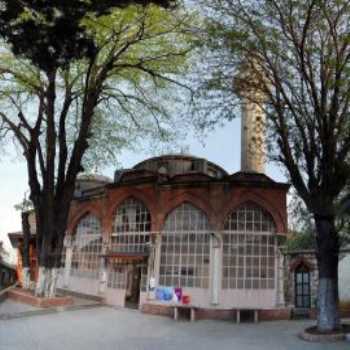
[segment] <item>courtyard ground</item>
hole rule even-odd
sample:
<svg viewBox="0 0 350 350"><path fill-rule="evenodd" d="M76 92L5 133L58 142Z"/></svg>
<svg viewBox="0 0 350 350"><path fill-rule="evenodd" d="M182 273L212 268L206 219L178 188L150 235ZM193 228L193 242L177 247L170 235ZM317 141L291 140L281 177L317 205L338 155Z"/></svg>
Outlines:
<svg viewBox="0 0 350 350"><path fill-rule="evenodd" d="M140 350L205 350L209 349L220 350L256 350L282 350L286 349L301 350L326 349L345 350L350 348L350 343L346 342L331 344L319 344L307 343L297 338L297 333L312 322L298 321L264 322L257 324L237 324L221 321L199 321L192 323L185 321L176 322L171 319L162 317L145 315L135 310L117 309L104 307L83 310L67 311L51 314L5 320L0 320L0 350L7 350Z"/></svg>

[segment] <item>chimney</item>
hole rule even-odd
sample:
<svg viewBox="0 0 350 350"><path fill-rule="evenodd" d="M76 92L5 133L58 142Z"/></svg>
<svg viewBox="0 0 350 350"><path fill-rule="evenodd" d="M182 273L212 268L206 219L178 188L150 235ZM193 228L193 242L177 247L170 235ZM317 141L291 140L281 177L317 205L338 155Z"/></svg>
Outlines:
<svg viewBox="0 0 350 350"><path fill-rule="evenodd" d="M249 65L242 65L240 72L234 81L234 88L241 100L241 171L246 172L265 173L266 155L266 117L262 107L264 100L263 94L258 84L259 80L261 83L261 77L256 69L252 69L252 64Z"/></svg>

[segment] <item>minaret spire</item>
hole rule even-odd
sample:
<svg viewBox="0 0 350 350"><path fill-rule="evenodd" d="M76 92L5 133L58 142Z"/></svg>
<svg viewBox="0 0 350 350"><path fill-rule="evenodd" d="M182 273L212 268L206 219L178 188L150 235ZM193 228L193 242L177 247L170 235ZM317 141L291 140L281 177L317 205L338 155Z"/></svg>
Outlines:
<svg viewBox="0 0 350 350"><path fill-rule="evenodd" d="M239 75L235 78L234 85L236 92L241 97L241 171L247 172L265 173L266 157L266 116L263 107L266 98L259 85L261 82L261 74L251 62L249 65L242 65Z"/></svg>

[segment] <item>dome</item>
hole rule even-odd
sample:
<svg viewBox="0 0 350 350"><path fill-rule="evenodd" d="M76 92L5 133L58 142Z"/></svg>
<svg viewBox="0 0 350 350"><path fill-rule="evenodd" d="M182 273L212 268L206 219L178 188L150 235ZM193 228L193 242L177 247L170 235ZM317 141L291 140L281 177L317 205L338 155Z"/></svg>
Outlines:
<svg viewBox="0 0 350 350"><path fill-rule="evenodd" d="M76 181L78 182L82 182L86 181L87 182L106 183L111 183L112 181L112 179L108 177L103 175L93 174L81 174L80 176L79 174Z"/></svg>
<svg viewBox="0 0 350 350"><path fill-rule="evenodd" d="M112 183L112 180L108 177L102 175L94 174L82 174L77 177L75 185L75 191L74 196L77 197L81 197L84 192L91 190L100 188L110 183Z"/></svg>
<svg viewBox="0 0 350 350"><path fill-rule="evenodd" d="M197 157L191 155L177 154L170 154L168 155L164 155L147 159L137 164L132 168L135 170L145 170L153 172L157 172L161 174L170 176L170 177L183 174L198 173L204 174L211 177L220 179L229 174L222 168L216 164L211 162L206 159Z"/></svg>

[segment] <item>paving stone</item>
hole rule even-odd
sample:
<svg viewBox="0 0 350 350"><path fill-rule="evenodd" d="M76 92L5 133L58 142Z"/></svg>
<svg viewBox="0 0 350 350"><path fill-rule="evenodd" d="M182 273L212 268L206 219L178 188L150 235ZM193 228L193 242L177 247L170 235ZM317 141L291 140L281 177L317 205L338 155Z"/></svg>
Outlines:
<svg viewBox="0 0 350 350"><path fill-rule="evenodd" d="M297 336L303 328L312 325L312 321L288 321L252 323L238 325L232 322L218 321L200 321L192 323L184 321L176 322L169 318L145 315L135 310L117 309L105 307L82 310L71 312L61 312L35 317L0 321L0 350L39 350L43 349L58 350L180 350L207 350L211 349L228 350L310 350L318 349L325 350L349 350L349 342L331 344L315 344L302 341Z"/></svg>

